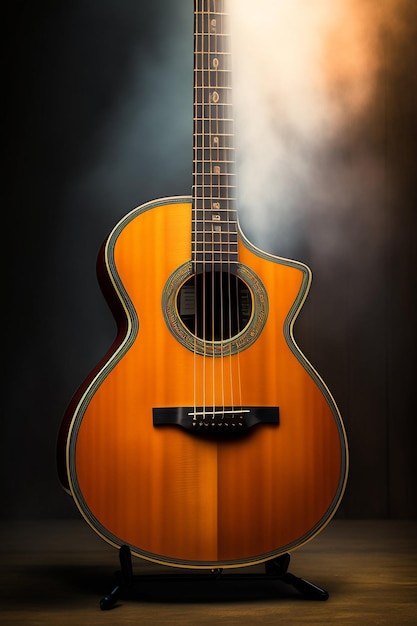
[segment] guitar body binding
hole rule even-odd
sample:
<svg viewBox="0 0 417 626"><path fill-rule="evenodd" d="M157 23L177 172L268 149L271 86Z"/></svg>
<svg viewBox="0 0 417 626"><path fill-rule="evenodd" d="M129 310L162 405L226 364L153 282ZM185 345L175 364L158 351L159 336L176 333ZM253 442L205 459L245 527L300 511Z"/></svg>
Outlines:
<svg viewBox="0 0 417 626"><path fill-rule="evenodd" d="M327 525L341 501L347 478L348 458L346 437L341 417L330 391L296 344L292 327L307 295L312 275L305 265L269 254L254 247L239 230L239 262L234 271L252 299L243 328L223 341L212 335L208 340L187 328L179 312L178 292L193 274L190 251L191 198L174 196L142 205L125 216L107 237L98 261L100 283L117 322L118 334L109 351L75 394L61 426L58 448L61 480L88 523L100 537L117 548L126 544L135 556L175 567L199 568L236 567L267 561L304 545ZM245 435L223 436L221 431L240 429ZM213 437L203 432L218 429Z"/></svg>

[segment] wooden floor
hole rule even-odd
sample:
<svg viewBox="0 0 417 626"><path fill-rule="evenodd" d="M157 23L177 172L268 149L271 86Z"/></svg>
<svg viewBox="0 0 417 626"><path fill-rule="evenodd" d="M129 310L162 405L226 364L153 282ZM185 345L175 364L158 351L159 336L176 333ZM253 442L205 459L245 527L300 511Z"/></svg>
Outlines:
<svg viewBox="0 0 417 626"><path fill-rule="evenodd" d="M320 624L360 626L370 624L398 626L417 623L417 522L395 521L349 521L335 520L318 536L305 546L292 554L289 572L308 580L330 593L327 601L308 600L292 587L275 580L247 579L248 573L264 573L263 565L236 571L245 576L237 581L228 569L217 580L212 576L202 581L201 576L188 580L165 581L157 578L140 582L133 598L121 597L112 610L100 610L100 599L112 590L115 583L115 573L119 568L118 551L104 543L82 520L63 521L4 523L0 527L2 548L0 591L2 598L0 606L0 624L22 624L33 626L49 624L87 626L108 624L114 626L127 624L160 626L200 626L218 624L248 626L280 624ZM180 573L176 569L159 567L134 558L134 574Z"/></svg>

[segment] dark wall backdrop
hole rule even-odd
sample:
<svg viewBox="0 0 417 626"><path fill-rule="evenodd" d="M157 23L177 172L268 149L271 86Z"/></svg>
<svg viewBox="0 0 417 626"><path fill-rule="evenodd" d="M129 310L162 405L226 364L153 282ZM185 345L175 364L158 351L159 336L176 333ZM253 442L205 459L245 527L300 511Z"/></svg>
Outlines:
<svg viewBox="0 0 417 626"><path fill-rule="evenodd" d="M192 1L78 0L63 2L45 1L8 3L5 25L7 29L3 127L6 132L3 216L3 331L5 350L1 416L2 517L12 519L79 516L70 499L60 488L55 468L55 445L58 428L71 395L109 347L116 328L97 285L94 265L100 244L115 223L132 208L153 198L190 194L192 163ZM313 288L295 329L299 343L332 390L344 418L350 444L351 466L348 488L338 515L351 518L416 518L415 302L416 242L415 227L416 193L416 6L412 1L398 0L394 5L396 21L386 23L380 34L379 64L373 96L353 128L347 128L323 163L323 189L337 178L336 164L342 162L354 173L343 212L333 214L332 225L343 238L342 246L322 236L329 223L317 200L305 207L300 239L291 245L279 229L279 218L272 220L277 235L264 240L243 212L242 225L248 237L271 253L293 256L313 267ZM377 194L369 177L358 176L364 146L382 165Z"/></svg>

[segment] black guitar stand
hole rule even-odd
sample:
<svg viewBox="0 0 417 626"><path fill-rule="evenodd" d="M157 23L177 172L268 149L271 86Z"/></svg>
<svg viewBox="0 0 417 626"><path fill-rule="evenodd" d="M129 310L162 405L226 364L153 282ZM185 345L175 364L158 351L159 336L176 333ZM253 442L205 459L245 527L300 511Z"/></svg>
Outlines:
<svg viewBox="0 0 417 626"><path fill-rule="evenodd" d="M169 581L188 580L198 580L219 579L222 573L223 569L212 569L209 574L162 574L140 575L134 576L130 548L126 545L122 545L119 551L120 571L116 573L117 584L111 592L100 600L100 609L105 610L113 609L120 597L133 597L135 581L147 582L151 580ZM290 554L284 554L265 563L265 573L237 574L226 574L222 579L235 580L279 580L293 587L306 599L324 601L328 599L329 595L327 591L311 583L288 572Z"/></svg>

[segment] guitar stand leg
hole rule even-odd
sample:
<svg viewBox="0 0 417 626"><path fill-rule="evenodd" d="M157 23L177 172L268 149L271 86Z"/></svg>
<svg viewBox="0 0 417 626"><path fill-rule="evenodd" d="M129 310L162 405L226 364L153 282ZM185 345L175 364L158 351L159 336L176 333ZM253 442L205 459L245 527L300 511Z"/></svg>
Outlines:
<svg viewBox="0 0 417 626"><path fill-rule="evenodd" d="M308 599L326 601L329 596L328 592L306 580L298 577L287 571L290 561L290 554L284 554L265 563L265 574L262 576L272 579L277 579L293 587ZM119 559L121 567L121 571L117 573L118 583L112 591L100 600L100 609L107 610L113 608L121 595L132 591L134 582L131 553L128 546L122 545L119 551ZM212 570L212 573L217 577L221 574L222 570ZM260 578L260 575L246 576L246 578ZM245 574L237 574L236 578L245 578ZM230 574L228 578L233 578Z"/></svg>
<svg viewBox="0 0 417 626"><path fill-rule="evenodd" d="M133 586L133 581L134 581L132 564L131 553L129 547L125 545L122 545L119 551L119 559L121 568L121 572L117 572L118 583L111 592L111 593L103 597L100 601L100 608L103 610L108 610L114 607L120 596L123 593L130 590Z"/></svg>
<svg viewBox="0 0 417 626"><path fill-rule="evenodd" d="M298 577L287 571L290 561L290 554L285 554L265 563L265 569L267 576L280 579L283 582L290 585L307 598L311 599L324 601L328 599L329 595L327 591L304 579Z"/></svg>

